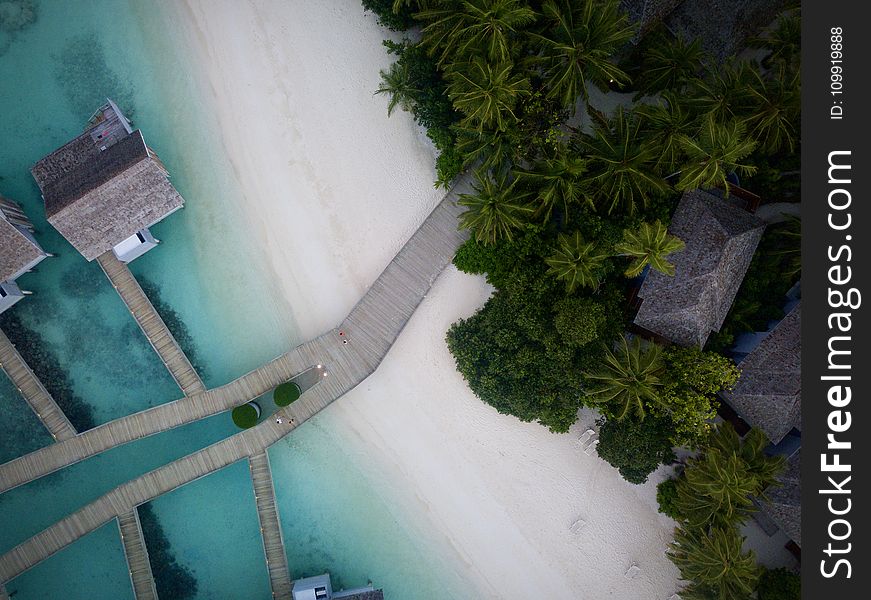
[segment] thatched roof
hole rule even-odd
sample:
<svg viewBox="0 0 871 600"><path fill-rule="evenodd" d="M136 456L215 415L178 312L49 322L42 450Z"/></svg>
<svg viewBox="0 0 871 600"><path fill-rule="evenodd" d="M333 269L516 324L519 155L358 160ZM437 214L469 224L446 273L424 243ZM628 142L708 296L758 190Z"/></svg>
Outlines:
<svg viewBox="0 0 871 600"><path fill-rule="evenodd" d="M333 598L341 598L341 600L384 600L384 595L382 590L371 590L354 593L350 595L341 595L341 592L333 592Z"/></svg>
<svg viewBox="0 0 871 600"><path fill-rule="evenodd" d="M683 0L620 0L620 7L627 15L631 23L637 27L634 41L640 39L650 29L672 12Z"/></svg>
<svg viewBox="0 0 871 600"><path fill-rule="evenodd" d="M780 485L771 486L766 492L769 502L760 502L762 509L794 542L801 546L801 495L800 466L800 450L788 459L785 471L779 478Z"/></svg>
<svg viewBox="0 0 871 600"><path fill-rule="evenodd" d="M140 130L129 132L120 114L93 124L81 135L38 162L31 171L43 194L48 221L88 260L92 260L142 229L152 225L183 205L183 199L168 181L168 176L161 163L146 145ZM102 110L111 117L116 109L107 105Z"/></svg>
<svg viewBox="0 0 871 600"><path fill-rule="evenodd" d="M789 313L740 363L741 377L733 389L720 394L749 425L762 429L772 443L777 444L795 427L800 429L801 410L801 308L800 302Z"/></svg>
<svg viewBox="0 0 871 600"><path fill-rule="evenodd" d="M676 35L690 41L701 39L702 48L719 62L743 50L749 38L757 35L774 20L787 4L786 0L693 0L682 2L664 18L665 25Z"/></svg>
<svg viewBox="0 0 871 600"><path fill-rule="evenodd" d="M701 190L693 190L684 194L674 214L669 231L684 241L686 245L685 249L668 256L677 269L673 277L654 271L650 272L637 294L643 301L634 322L639 326L683 346L703 346L711 332L719 330L734 300L765 227L763 222L730 201Z"/></svg>
<svg viewBox="0 0 871 600"><path fill-rule="evenodd" d="M0 282L15 278L21 271L26 269L46 256L42 248L30 237L21 230L28 227L29 223L18 205L11 200L0 196Z"/></svg>

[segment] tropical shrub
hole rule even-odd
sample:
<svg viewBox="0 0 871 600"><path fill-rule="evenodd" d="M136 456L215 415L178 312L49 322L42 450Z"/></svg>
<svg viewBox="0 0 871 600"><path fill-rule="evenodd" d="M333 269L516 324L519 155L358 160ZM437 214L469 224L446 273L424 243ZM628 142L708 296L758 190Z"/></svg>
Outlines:
<svg viewBox="0 0 871 600"><path fill-rule="evenodd" d="M616 419L603 419L599 421L599 439L596 449L599 456L618 470L623 478L630 483L639 484L645 483L650 473L656 470L660 464L670 464L676 458L669 441L671 424L667 419L649 417L642 420L634 418Z"/></svg>
<svg viewBox="0 0 871 600"><path fill-rule="evenodd" d="M676 504L677 496L677 480L669 478L661 482L657 485L657 492L656 496L659 508L659 512L664 514L677 521L681 520L682 516L678 509Z"/></svg>
<svg viewBox="0 0 871 600"><path fill-rule="evenodd" d="M260 407L254 402L251 402L235 407L232 412L232 420L236 426L242 429L246 429L255 426L260 416Z"/></svg>
<svg viewBox="0 0 871 600"><path fill-rule="evenodd" d="M273 395L273 399L276 405L280 407L286 407L299 398L301 394L301 389L297 383L290 381L281 384L275 388Z"/></svg>
<svg viewBox="0 0 871 600"><path fill-rule="evenodd" d="M801 596L801 580L800 576L784 568L776 569L765 569L760 578L757 589L757 596L758 600L800 600Z"/></svg>

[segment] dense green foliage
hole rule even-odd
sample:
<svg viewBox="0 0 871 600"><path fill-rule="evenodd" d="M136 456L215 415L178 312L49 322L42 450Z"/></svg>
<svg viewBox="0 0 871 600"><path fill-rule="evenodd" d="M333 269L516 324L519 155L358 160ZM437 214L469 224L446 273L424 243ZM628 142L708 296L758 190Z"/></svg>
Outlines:
<svg viewBox="0 0 871 600"><path fill-rule="evenodd" d="M672 347L664 349L653 343L644 343L637 337L630 341L621 335L612 347L606 348L598 368L586 371L586 378L590 382L585 391L585 400L599 408L606 417L620 420L629 417L642 419L649 413L668 419L671 424L669 439L673 445L695 447L706 438L710 429L710 421L715 415L715 393L734 384L738 377L738 370L730 360L720 355L691 348Z"/></svg>
<svg viewBox="0 0 871 600"><path fill-rule="evenodd" d="M662 464L669 464L676 459L669 438L671 424L667 419L652 417L643 419L629 418L620 420L614 419L599 419L599 440L596 449L599 456L617 469L626 481L636 484L645 483L649 475Z"/></svg>
<svg viewBox="0 0 871 600"><path fill-rule="evenodd" d="M752 497L765 499L765 489L774 484L784 465L783 457L765 455L763 451L768 442L761 430L752 429L742 440L728 422L719 425L711 434L707 446L699 456L689 459L683 475L678 481L677 509L689 527L703 528L708 526L727 527L743 522L754 510Z"/></svg>
<svg viewBox="0 0 871 600"><path fill-rule="evenodd" d="M171 546L150 503L146 503L137 508L148 552L148 556L154 578L155 586L159 597L183 600L196 597L198 587L197 580L190 570L178 563L172 551Z"/></svg>
<svg viewBox="0 0 871 600"><path fill-rule="evenodd" d="M599 408L606 419L600 450L630 480L641 481L679 445L703 449L702 458L724 450L704 451L716 409L716 392L733 386L739 374L733 363L716 353L646 344L625 337L628 282L649 267L670 276L675 270L667 258L685 243L666 231L681 191L714 185L728 192L736 176L758 182L774 200L796 197L795 170L799 151L799 30L796 19L784 18L762 45L769 50L761 62L733 59L718 62L705 55L699 42L685 43L662 30L651 33L637 46L626 45L634 33L617 0L397 0L393 9L408 10L420 27L420 41L384 42L398 60L383 76L382 92L390 95L389 111L399 106L412 112L439 149L437 184L446 185L463 169L475 168L474 190L461 196L460 226L469 229L472 238L459 249L453 263L465 272L485 275L496 291L479 312L451 326L446 341L472 391L501 412L540 422L555 431L567 431L584 403ZM767 236L760 254L775 243L776 267L752 265L746 297L711 348L724 349L758 296L780 289L767 274L776 270L785 282L795 273L798 233L794 225L789 235ZM590 87L633 90L646 101L604 114L592 106ZM762 480L738 453L729 460L746 475Z"/></svg>
<svg viewBox="0 0 871 600"><path fill-rule="evenodd" d="M413 25L414 21L411 15L412 11L407 4L401 3L397 6L398 10L394 11L394 0L361 0L365 10L373 12L377 17L378 23L395 31L404 31Z"/></svg>
<svg viewBox="0 0 871 600"><path fill-rule="evenodd" d="M661 482L657 485L657 494L656 496L659 508L659 512L664 514L678 521L682 519L681 513L679 511L676 504L677 496L677 480L669 478Z"/></svg>
<svg viewBox="0 0 871 600"><path fill-rule="evenodd" d="M0 314L0 327L10 340L37 377L43 384L76 430L82 432L92 428L96 425L93 408L74 392L71 381L56 355L50 350L50 346L39 333L27 327L14 312L8 310Z"/></svg>
<svg viewBox="0 0 871 600"><path fill-rule="evenodd" d="M258 408L254 402L250 402L234 408L232 412L232 419L235 425L242 429L246 429L255 426L259 418L259 412Z"/></svg>
<svg viewBox="0 0 871 600"><path fill-rule="evenodd" d="M291 381L283 383L276 387L273 393L273 399L275 404L280 407L285 407L289 405L300 397L301 393L300 386L296 383Z"/></svg>
<svg viewBox="0 0 871 600"><path fill-rule="evenodd" d="M759 580L757 591L757 596L758 600L800 600L801 596L801 581L800 576L783 568L776 569L765 569Z"/></svg>
<svg viewBox="0 0 871 600"><path fill-rule="evenodd" d="M756 564L755 555L752 550L745 553L742 549L743 539L734 527L722 528L716 527L706 531L695 528L678 527L675 534L675 540L670 547L668 555L680 571L682 579L690 582L688 586L680 591L680 598L690 600L749 600L755 589L761 570Z"/></svg>
<svg viewBox="0 0 871 600"><path fill-rule="evenodd" d="M515 415L524 420L536 420L556 431L566 431L575 420L582 389L582 366L596 359L603 352L594 340L615 335L624 328L621 305L624 291L616 286L599 289L595 294L586 293L567 296L563 284L547 275L545 259L552 250L554 239L548 239L538 226L526 226L512 241L505 240L489 246L471 240L461 247L455 259L457 267L469 273L485 273L497 290L484 307L474 315L453 325L447 335L448 344L462 373L475 393L501 412Z"/></svg>

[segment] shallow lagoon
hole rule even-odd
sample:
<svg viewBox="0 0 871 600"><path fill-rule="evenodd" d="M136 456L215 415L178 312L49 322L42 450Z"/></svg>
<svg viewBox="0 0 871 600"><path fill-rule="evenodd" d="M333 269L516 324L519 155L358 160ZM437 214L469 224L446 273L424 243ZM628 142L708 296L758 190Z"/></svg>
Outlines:
<svg viewBox="0 0 871 600"><path fill-rule="evenodd" d="M19 201L37 227L37 237L47 251L57 254L20 282L35 293L12 309L25 325L38 333L64 370L72 390L92 408L97 424L179 397L180 393L96 264L88 264L45 222L39 193L27 170L35 161L77 133L106 96L112 97L143 131L150 146L159 153L188 205L152 229L162 245L131 265L136 277L149 282L160 302L177 315L191 342L189 348L208 386L221 385L299 342L286 300L279 296L245 217L234 201L235 178L210 115L201 109L204 90L197 90L172 23L162 19L153 2L120 0L22 0L36 9L36 21L0 39L0 81L16 83L0 87L0 192ZM453 571L434 555L442 551L417 530L414 517L405 513L400 491L386 482L332 425L328 411L270 450L287 551L294 576L330 570L338 587L362 585L370 578L394 599L462 598ZM244 461L155 500L152 504L178 563L198 577L198 598L225 597L211 580L220 572L247 573L256 596L269 591L247 468ZM121 482L233 432L227 415L220 416L125 446L0 496L0 546L6 549ZM90 599L131 597L116 525L111 522L10 583L18 598L54 597L65 582ZM22 399L0 384L2 431L18 413L14 435L3 437L4 460L50 442ZM215 545L240 549L233 553L208 551Z"/></svg>

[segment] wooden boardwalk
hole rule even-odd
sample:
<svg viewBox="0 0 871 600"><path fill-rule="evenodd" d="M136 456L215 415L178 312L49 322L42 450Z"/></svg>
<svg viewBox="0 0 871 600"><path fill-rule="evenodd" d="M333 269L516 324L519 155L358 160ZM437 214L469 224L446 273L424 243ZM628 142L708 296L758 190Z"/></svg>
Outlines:
<svg viewBox="0 0 871 600"><path fill-rule="evenodd" d="M112 251L108 251L96 259L125 303L149 341L184 394L189 396L205 391L205 386L199 376L125 263L117 259Z"/></svg>
<svg viewBox="0 0 871 600"><path fill-rule="evenodd" d="M88 533L138 505L235 462L260 453L367 378L380 363L436 279L468 235L457 230L457 218L463 209L456 204L458 194L467 190L467 182L459 183L435 208L338 327L298 347L225 386L120 419L0 466L0 478L5 490L122 443L210 415L252 399L316 365L324 365L321 380L288 407L275 414L281 419L271 419L123 484L0 556L0 582L8 581ZM68 444L70 449L55 455L47 452Z"/></svg>
<svg viewBox="0 0 871 600"><path fill-rule="evenodd" d="M271 584L273 598L280 600L292 600L292 580L285 551L283 538L275 498L274 488L268 454L264 450L250 456L248 460L254 489L266 562Z"/></svg>
<svg viewBox="0 0 871 600"><path fill-rule="evenodd" d="M157 593L137 509L133 509L117 516L117 520L136 600L157 600Z"/></svg>
<svg viewBox="0 0 871 600"><path fill-rule="evenodd" d="M66 440L76 436L76 430L37 377L23 359L5 333L0 330L0 364L14 385L20 392L36 415L56 440Z"/></svg>

